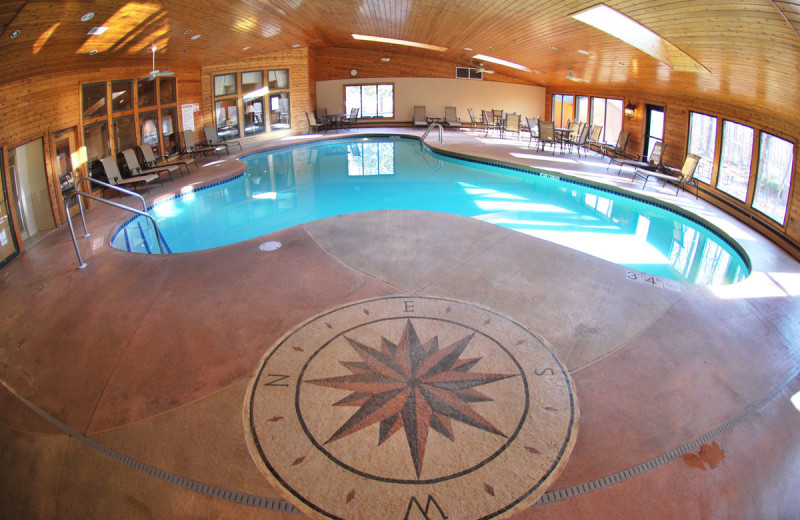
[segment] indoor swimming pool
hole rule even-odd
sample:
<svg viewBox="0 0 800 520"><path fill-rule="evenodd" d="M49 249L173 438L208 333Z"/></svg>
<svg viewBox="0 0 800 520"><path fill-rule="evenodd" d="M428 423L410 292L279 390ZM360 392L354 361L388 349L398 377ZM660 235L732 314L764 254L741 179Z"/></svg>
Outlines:
<svg viewBox="0 0 800 520"><path fill-rule="evenodd" d="M749 273L748 264L733 243L700 219L605 189L544 173L511 168L433 153L414 139L398 137L348 138L291 146L241 157L248 164L246 173L210 185L187 190L148 208L157 221L165 252L173 253L197 251L228 245L315 220L342 214L380 210L424 210L472 217L571 248L661 278L707 285L728 284L743 280ZM159 247L149 221L138 216L127 221L112 237L112 247L140 253L159 253Z"/></svg>

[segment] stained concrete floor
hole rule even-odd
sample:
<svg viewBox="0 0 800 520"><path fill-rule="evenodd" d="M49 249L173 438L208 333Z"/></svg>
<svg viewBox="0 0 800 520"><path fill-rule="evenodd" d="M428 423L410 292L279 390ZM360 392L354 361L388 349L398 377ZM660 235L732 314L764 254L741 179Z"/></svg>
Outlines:
<svg viewBox="0 0 800 520"><path fill-rule="evenodd" d="M187 254L145 256L125 253L108 247L109 236L126 216L117 209L95 206L87 213L91 237L78 240L88 267L79 270L67 226L57 229L0 272L0 518L300 518L260 473L247 448L242 417L244 398L250 379L267 349L294 327L317 314L352 301L394 295L436 296L470 302L503 314L543 337L571 372L580 405L580 428L575 448L544 502L529 507L512 518L795 518L800 508L800 413L790 400L800 389L800 264L758 233L692 195L648 185L647 195L690 209L738 240L750 257L754 273L742 283L717 288L680 284L676 291L629 282L623 267L476 219L423 211L386 211L332 217L221 248ZM602 158L530 153L526 142L492 139L470 132L446 132L441 148L544 169L641 192L624 174L607 173ZM243 170L242 162L204 159L197 170L146 194L148 202L163 198L187 185L202 185ZM246 143L244 153L286 143L255 139ZM267 240L280 240L282 248L267 253L258 247Z"/></svg>

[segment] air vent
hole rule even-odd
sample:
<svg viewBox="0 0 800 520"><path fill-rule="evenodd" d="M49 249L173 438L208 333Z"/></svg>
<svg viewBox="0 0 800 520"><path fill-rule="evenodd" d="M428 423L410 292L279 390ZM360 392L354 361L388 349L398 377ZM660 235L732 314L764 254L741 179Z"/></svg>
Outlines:
<svg viewBox="0 0 800 520"><path fill-rule="evenodd" d="M456 67L456 78L463 79L474 79L483 80L483 73L482 69L476 68L460 67Z"/></svg>

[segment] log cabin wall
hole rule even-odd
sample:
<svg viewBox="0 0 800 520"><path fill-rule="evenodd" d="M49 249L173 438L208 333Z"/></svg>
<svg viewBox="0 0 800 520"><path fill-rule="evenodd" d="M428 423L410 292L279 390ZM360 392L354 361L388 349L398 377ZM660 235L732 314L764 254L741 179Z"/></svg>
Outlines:
<svg viewBox="0 0 800 520"><path fill-rule="evenodd" d="M752 127L755 131L755 142L753 150L754 163L758 158L758 141L759 131L764 131L795 144L794 164L789 202L783 227L752 208L717 189L701 183L700 197L725 210L775 241L795 257L800 258L800 169L796 136L800 134L800 123L770 113L760 112L752 107L742 107L700 99L619 91L601 92L588 90L559 88L547 90L545 112L550 119L554 94L593 96L622 99L625 106L630 101L637 107L633 119L623 118L623 130L632 132L627 152L634 156L643 152L645 125L645 108L647 104L661 106L665 108L664 141L667 145L663 160L664 164L677 167L681 166L687 154L690 112L697 112L718 118L718 137L716 147L717 158L714 171L718 170L718 160L721 143L719 127L724 119Z"/></svg>
<svg viewBox="0 0 800 520"><path fill-rule="evenodd" d="M289 130L273 131L267 130L270 139L308 132L308 123L304 112L316 109L314 102L316 91L315 83L311 75L314 52L305 47L286 51L253 56L203 67L201 73L203 107L202 112L202 124L196 127L196 142L204 140L202 126L214 126L214 108L213 85L215 75L230 73L236 73L238 78L242 72L263 70L266 85L267 71L271 69L289 69L289 82L291 127Z"/></svg>

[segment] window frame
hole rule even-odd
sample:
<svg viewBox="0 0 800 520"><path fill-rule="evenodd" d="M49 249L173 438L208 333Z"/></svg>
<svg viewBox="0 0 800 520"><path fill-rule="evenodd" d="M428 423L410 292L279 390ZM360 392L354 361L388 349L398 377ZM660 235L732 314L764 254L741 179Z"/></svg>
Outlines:
<svg viewBox="0 0 800 520"><path fill-rule="evenodd" d="M756 129L752 126L729 119L723 117L722 122L720 145L720 151L718 160L717 173L714 188L718 191L735 200L740 203L751 206L753 189L752 191L751 187L754 180L753 169L753 160L754 154L757 150L756 145ZM750 130L753 135L750 145L750 161L749 165L741 165L748 173L745 191L743 199L738 198L738 196L720 187L720 183L723 179L724 167L723 162L726 150L725 144L726 128L726 124L736 125Z"/></svg>
<svg viewBox="0 0 800 520"><path fill-rule="evenodd" d="M343 85L343 105L345 108L345 112L349 114L351 108L356 107L348 107L347 98L347 89L351 87L359 87L359 119L382 120L388 120L395 119L397 113L396 108L396 88L394 82L379 82L377 83L347 83ZM369 116L363 114L363 87L372 86L376 87L376 100L379 100L378 93L381 86L390 86L392 90L392 114L388 116L381 115ZM376 101L376 107L380 107L379 101Z"/></svg>
<svg viewBox="0 0 800 520"><path fill-rule="evenodd" d="M775 223L785 228L787 224L787 218L792 198L792 180L797 158L796 149L797 147L795 142L784 138L764 130L758 130L758 155L756 167L755 181L753 185L753 193L750 207ZM783 216L782 221L779 221L763 209L756 207L758 194L762 179L763 154L765 149L764 140L764 136L769 136L789 144L792 149L792 156L786 176L788 180L786 187L787 198L785 207L783 209Z"/></svg>
<svg viewBox="0 0 800 520"><path fill-rule="evenodd" d="M704 164L709 164L709 177L708 181L698 177L695 175L694 179L710 187L715 185L716 181L719 153L721 142L720 138L721 126L719 123L719 117L698 111L689 110L689 126L687 132L687 153L694 153L702 157L698 167ZM709 160L696 150L691 147L692 141L692 117L695 115L714 119L713 146L711 157Z"/></svg>

